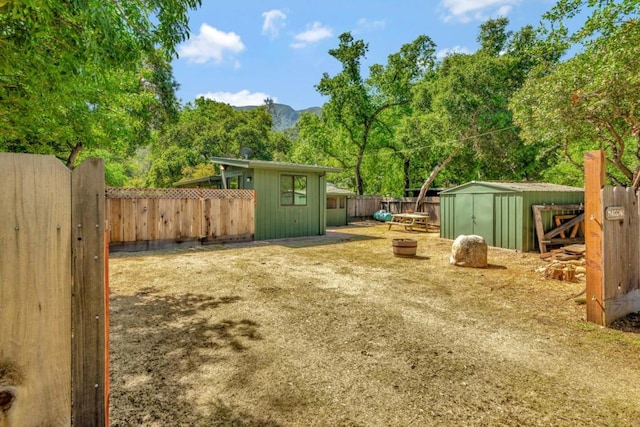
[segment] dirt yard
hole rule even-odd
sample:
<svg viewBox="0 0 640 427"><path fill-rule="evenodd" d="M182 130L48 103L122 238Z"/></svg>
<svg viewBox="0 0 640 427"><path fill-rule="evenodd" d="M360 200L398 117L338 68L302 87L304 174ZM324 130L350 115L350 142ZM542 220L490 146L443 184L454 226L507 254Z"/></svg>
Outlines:
<svg viewBox="0 0 640 427"><path fill-rule="evenodd" d="M111 426L339 426L524 425L633 426L640 421L640 335L637 329L630 331L604 328L585 322L585 308L571 297L584 289L584 284L546 280L536 269L545 264L538 255L490 248L488 269L473 269L451 266L448 261L452 241L440 240L437 233L409 233L377 223L337 229L327 237L130 254L112 254L110 262L111 310ZM392 255L391 238L417 238L418 257L398 258Z"/></svg>

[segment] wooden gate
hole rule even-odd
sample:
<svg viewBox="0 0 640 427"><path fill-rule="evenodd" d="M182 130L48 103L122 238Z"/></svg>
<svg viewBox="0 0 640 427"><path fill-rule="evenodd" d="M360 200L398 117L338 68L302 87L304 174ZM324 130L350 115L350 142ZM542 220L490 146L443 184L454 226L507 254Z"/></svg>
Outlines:
<svg viewBox="0 0 640 427"><path fill-rule="evenodd" d="M52 156L0 153L0 426L101 426L107 423L106 325L104 221L104 168L101 160L90 159L71 172Z"/></svg>
<svg viewBox="0 0 640 427"><path fill-rule="evenodd" d="M585 153L585 234L587 274L587 320L604 325L609 325L617 319L633 312L640 311L640 215L638 199L635 189L631 188L604 186L605 178L605 161L603 151Z"/></svg>

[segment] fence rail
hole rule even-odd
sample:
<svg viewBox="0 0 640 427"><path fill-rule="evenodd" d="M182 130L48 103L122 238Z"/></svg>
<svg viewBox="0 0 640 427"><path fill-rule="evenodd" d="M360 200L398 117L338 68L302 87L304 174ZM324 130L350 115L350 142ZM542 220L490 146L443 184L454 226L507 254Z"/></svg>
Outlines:
<svg viewBox="0 0 640 427"><path fill-rule="evenodd" d="M106 191L106 213L110 230L111 250L144 250L194 242L207 243L234 241L253 240L255 229L254 223L255 209L255 191L249 190L185 189L137 189L108 187Z"/></svg>

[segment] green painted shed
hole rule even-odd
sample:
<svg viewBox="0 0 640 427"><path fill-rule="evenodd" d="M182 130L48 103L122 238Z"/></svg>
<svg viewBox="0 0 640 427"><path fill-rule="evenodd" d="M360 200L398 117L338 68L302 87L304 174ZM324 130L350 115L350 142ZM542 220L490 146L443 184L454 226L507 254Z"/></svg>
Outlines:
<svg viewBox="0 0 640 427"><path fill-rule="evenodd" d="M220 167L220 175L182 181L173 185L184 187L205 187L256 190L255 228L255 240L261 240L318 235L326 234L326 173L341 172L341 168L259 160L220 158L211 158L212 162Z"/></svg>
<svg viewBox="0 0 640 427"><path fill-rule="evenodd" d="M327 226L342 226L348 224L348 201L349 197L354 196L354 192L350 190L341 188L330 182L327 182L326 187L326 222Z"/></svg>
<svg viewBox="0 0 640 427"><path fill-rule="evenodd" d="M482 236L490 246L512 249L528 252L536 250L538 246L532 209L532 205L563 205L584 203L584 192L583 188L543 183L532 183L490 182L472 181L440 192L440 237L453 240L460 235L476 234ZM553 212L545 212L543 221L547 227L551 226Z"/></svg>

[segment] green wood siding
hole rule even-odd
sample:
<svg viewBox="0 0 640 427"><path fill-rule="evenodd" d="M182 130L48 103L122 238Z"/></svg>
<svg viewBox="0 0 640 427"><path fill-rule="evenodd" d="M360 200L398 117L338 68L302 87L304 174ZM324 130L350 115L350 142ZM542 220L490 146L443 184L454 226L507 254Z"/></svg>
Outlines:
<svg viewBox="0 0 640 427"><path fill-rule="evenodd" d="M347 197L339 195L337 196L332 196L328 195L326 199L332 198L336 198L336 208L329 209L327 206L326 213L326 222L327 226L338 226L347 225L348 221L348 214ZM343 207L341 209L341 203Z"/></svg>
<svg viewBox="0 0 640 427"><path fill-rule="evenodd" d="M255 240L262 240L317 235L325 234L326 230L324 209L326 205L325 196L325 178L318 173L308 172L290 172L271 169L254 169L252 182L257 194ZM305 205L282 206L280 196L280 175L302 175L307 177L307 200Z"/></svg>

